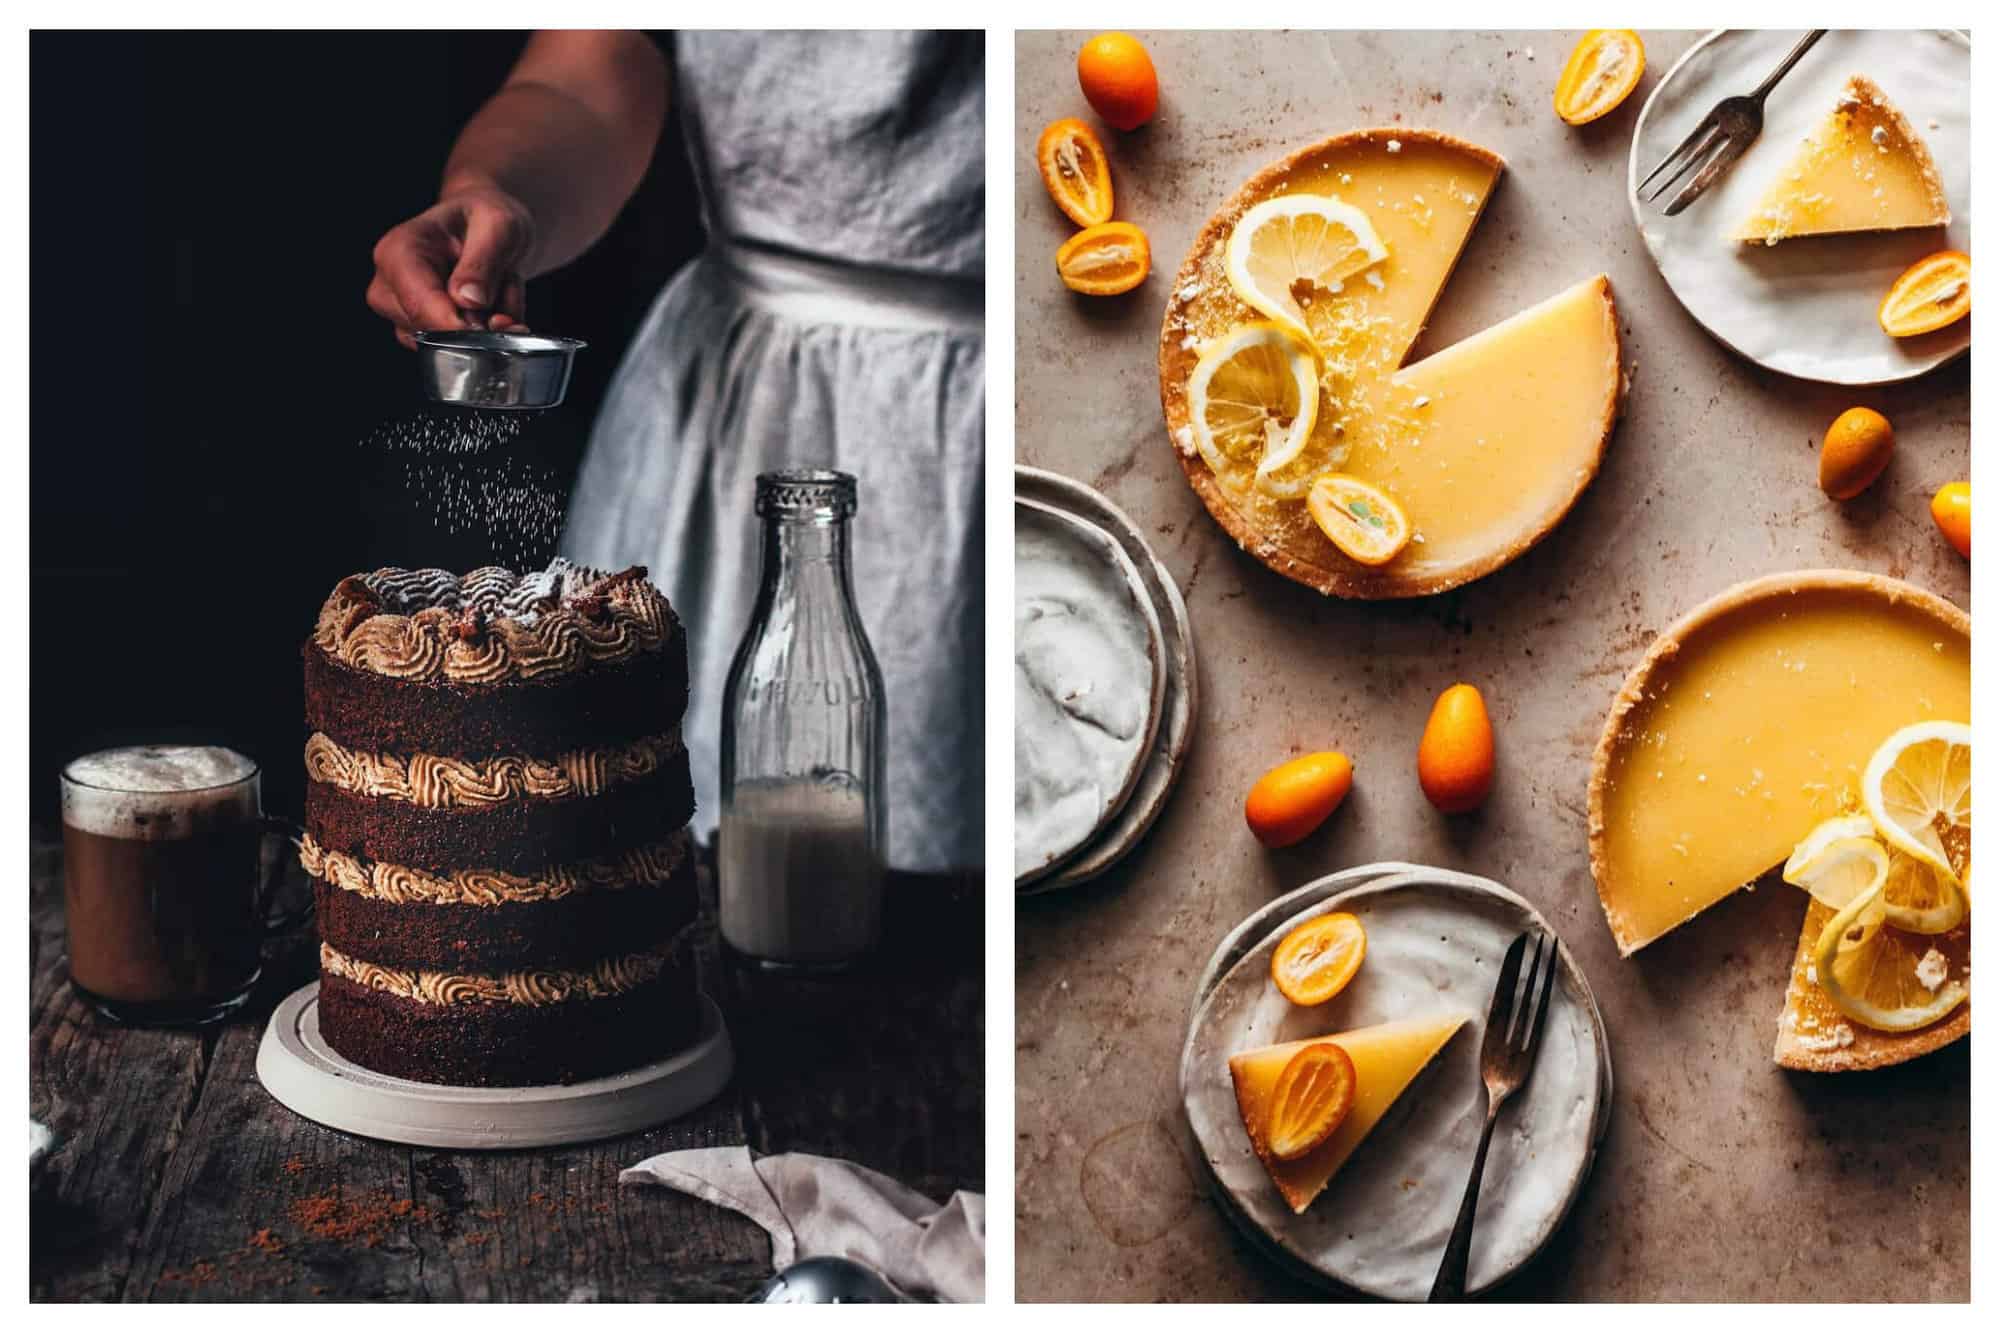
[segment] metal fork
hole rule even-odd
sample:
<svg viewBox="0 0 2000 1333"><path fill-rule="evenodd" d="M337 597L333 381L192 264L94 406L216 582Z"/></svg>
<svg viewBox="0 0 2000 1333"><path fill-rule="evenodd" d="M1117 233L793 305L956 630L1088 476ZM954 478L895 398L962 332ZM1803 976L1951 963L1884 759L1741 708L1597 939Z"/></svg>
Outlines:
<svg viewBox="0 0 2000 1333"><path fill-rule="evenodd" d="M1502 1106L1527 1080L1535 1060L1557 966L1557 946L1550 937L1531 931L1517 937L1506 952L1491 1004L1481 1048L1482 1076L1488 1097L1488 1107L1467 1187L1429 1298L1433 1302L1464 1300L1472 1230L1490 1139ZM1532 933L1536 949L1517 1003L1516 994L1524 953Z"/></svg>
<svg viewBox="0 0 2000 1333"><path fill-rule="evenodd" d="M1688 137L1641 182L1636 191L1648 202L1655 202L1691 169L1701 167L1697 175L1665 208L1665 216L1676 216L1709 188L1743 154L1762 132L1764 100L1776 85L1828 30L1810 30L1773 72L1750 94L1727 97L1716 104ZM1645 193L1647 185L1677 162L1681 164L1649 195Z"/></svg>

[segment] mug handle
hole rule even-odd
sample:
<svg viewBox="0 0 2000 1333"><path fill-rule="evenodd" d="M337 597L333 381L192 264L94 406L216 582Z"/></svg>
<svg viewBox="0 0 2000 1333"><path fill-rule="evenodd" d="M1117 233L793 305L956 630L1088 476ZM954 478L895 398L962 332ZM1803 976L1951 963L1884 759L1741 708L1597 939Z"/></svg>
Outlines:
<svg viewBox="0 0 2000 1333"><path fill-rule="evenodd" d="M272 914L276 896L284 881L285 862L280 857L260 887L258 907L265 936L279 935L295 930L313 917L315 904L314 896L309 894L302 905L291 910ZM303 826L297 821L283 816L264 814L260 816L260 834L277 833L284 836L297 852L304 836Z"/></svg>

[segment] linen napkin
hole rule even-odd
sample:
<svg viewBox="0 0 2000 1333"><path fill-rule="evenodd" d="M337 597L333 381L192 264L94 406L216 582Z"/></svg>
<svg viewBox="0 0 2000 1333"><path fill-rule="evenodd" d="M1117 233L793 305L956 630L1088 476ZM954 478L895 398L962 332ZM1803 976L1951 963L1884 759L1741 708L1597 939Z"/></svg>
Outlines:
<svg viewBox="0 0 2000 1333"><path fill-rule="evenodd" d="M659 1184L740 1213L766 1230L772 1238L774 1271L806 1258L829 1255L855 1259L880 1271L901 1293L919 1300L974 1302L984 1301L984 1194L959 1191L943 1206L883 1174L844 1160L800 1153L754 1158L746 1146L676 1150L657 1155L620 1172L620 1184Z"/></svg>

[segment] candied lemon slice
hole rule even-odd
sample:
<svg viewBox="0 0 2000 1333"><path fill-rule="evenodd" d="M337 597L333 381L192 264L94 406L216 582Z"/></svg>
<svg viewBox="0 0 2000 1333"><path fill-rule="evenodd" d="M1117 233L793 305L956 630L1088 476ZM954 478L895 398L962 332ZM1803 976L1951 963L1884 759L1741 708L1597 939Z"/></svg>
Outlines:
<svg viewBox="0 0 2000 1333"><path fill-rule="evenodd" d="M1272 955L1271 976L1278 990L1294 1004L1309 1006L1324 1003L1339 994L1354 976L1366 955L1366 933L1357 916L1342 912L1315 918L1296 926L1283 938Z"/></svg>
<svg viewBox="0 0 2000 1333"><path fill-rule="evenodd" d="M1885 907L1880 889L1857 898L1829 920L1815 947L1813 976L1835 1006L1850 1019L1880 1031L1900 1032L1922 1028L1941 1019L1966 1000L1969 993L1962 981L1943 976L1927 976L1926 958L1931 951L1921 938L1887 926Z"/></svg>
<svg viewBox="0 0 2000 1333"><path fill-rule="evenodd" d="M1384 491L1347 473L1328 473L1314 481L1308 495L1308 509L1320 529L1345 554L1363 565L1376 566L1388 563L1408 545L1413 531L1406 511Z"/></svg>
<svg viewBox="0 0 2000 1333"><path fill-rule="evenodd" d="M1093 227L1110 221L1114 208L1114 197L1107 155L1096 135L1086 123L1073 117L1051 122L1037 141L1037 162L1044 184L1054 202L1079 227Z"/></svg>
<svg viewBox="0 0 2000 1333"><path fill-rule="evenodd" d="M1354 1103L1358 1078L1351 1058L1341 1046L1328 1041L1305 1046L1286 1063L1274 1088L1266 1139L1271 1155L1284 1162L1305 1156L1326 1141L1346 1118Z"/></svg>
<svg viewBox="0 0 2000 1333"><path fill-rule="evenodd" d="M1919 260L1896 279L1878 307L1878 320L1884 331L1895 337L1909 337L1935 331L1969 315L1971 302L1970 259L1964 252L1942 251Z"/></svg>
<svg viewBox="0 0 2000 1333"><path fill-rule="evenodd" d="M1081 230L1058 249L1056 260L1059 274L1066 287L1085 295L1117 295L1131 290L1143 282L1150 272L1150 246L1144 231L1130 222L1107 222Z"/></svg>
<svg viewBox="0 0 2000 1333"><path fill-rule="evenodd" d="M1646 66L1643 40L1632 30L1590 30L1578 41L1559 76L1553 96L1554 110L1563 121L1575 127L1598 119L1620 105L1635 88Z"/></svg>
<svg viewBox="0 0 2000 1333"><path fill-rule="evenodd" d="M1277 484L1271 475L1299 457L1312 433L1319 402L1318 371L1310 347L1285 327L1261 322L1232 329L1205 349L1188 382L1189 411L1198 450L1219 477L1253 467L1261 490Z"/></svg>
<svg viewBox="0 0 2000 1333"><path fill-rule="evenodd" d="M1347 281L1385 259L1389 253L1363 210L1331 196L1300 194L1269 199L1249 209L1231 232L1225 254L1226 275L1233 290L1248 305L1311 342L1314 337L1309 307L1340 293Z"/></svg>
<svg viewBox="0 0 2000 1333"><path fill-rule="evenodd" d="M1869 761L1861 782L1862 803L1883 841L1892 848L1946 873L1959 886L1964 887L1970 859L1972 736L1969 724L1935 721L1905 726L1885 740Z"/></svg>

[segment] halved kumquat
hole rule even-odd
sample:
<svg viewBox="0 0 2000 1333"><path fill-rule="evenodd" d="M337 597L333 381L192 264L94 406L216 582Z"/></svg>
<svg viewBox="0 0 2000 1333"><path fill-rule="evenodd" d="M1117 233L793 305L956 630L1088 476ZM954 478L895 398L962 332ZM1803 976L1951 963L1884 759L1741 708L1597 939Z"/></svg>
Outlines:
<svg viewBox="0 0 2000 1333"><path fill-rule="evenodd" d="M1389 563L1409 544L1413 532L1408 515L1394 499L1380 489L1347 473L1330 473L1315 479L1307 497L1307 509L1321 530L1341 552L1357 562L1372 567Z"/></svg>
<svg viewBox="0 0 2000 1333"><path fill-rule="evenodd" d="M1273 1092L1266 1135L1268 1149L1276 1159L1288 1161L1303 1157L1328 1140L1352 1109L1358 1082L1352 1059L1343 1048L1332 1042L1320 1042L1301 1049L1281 1070Z"/></svg>
<svg viewBox="0 0 2000 1333"><path fill-rule="evenodd" d="M1942 251L1919 260L1898 277L1880 304L1877 317L1884 331L1895 337L1909 337L1936 331L1969 315L1971 303L1970 259L1963 251Z"/></svg>
<svg viewBox="0 0 2000 1333"><path fill-rule="evenodd" d="M1271 973L1274 986L1292 1003L1304 1006L1319 1005L1335 997L1347 986L1363 962L1366 952L1366 933L1359 919L1351 913L1336 912L1304 922L1287 933L1272 955Z"/></svg>
<svg viewBox="0 0 2000 1333"><path fill-rule="evenodd" d="M1085 295L1115 295L1129 292L1144 282L1150 271L1150 246L1144 231L1130 222L1106 222L1083 229L1060 247L1055 260L1062 282L1071 289Z"/></svg>
<svg viewBox="0 0 2000 1333"><path fill-rule="evenodd" d="M1561 71L1553 96L1554 109L1560 118L1572 126L1584 125L1607 114L1621 104L1637 86L1646 65L1642 39L1632 30L1590 30L1580 39Z"/></svg>
<svg viewBox="0 0 2000 1333"><path fill-rule="evenodd" d="M1078 227L1090 227L1109 222L1114 210L1114 196L1107 156L1094 131L1080 119L1068 118L1052 122L1039 137L1036 155L1041 177L1053 201Z"/></svg>

